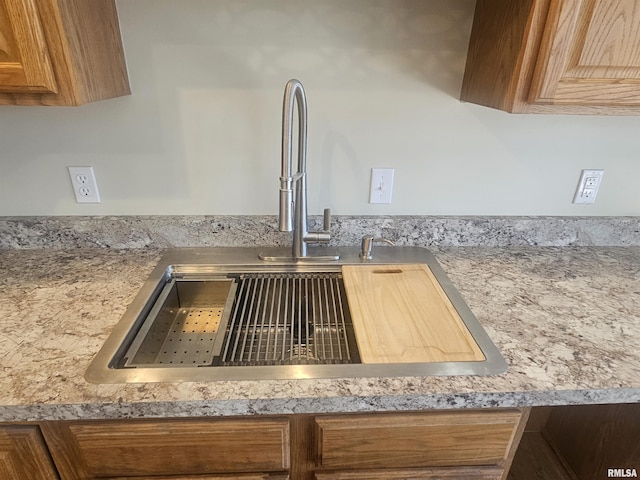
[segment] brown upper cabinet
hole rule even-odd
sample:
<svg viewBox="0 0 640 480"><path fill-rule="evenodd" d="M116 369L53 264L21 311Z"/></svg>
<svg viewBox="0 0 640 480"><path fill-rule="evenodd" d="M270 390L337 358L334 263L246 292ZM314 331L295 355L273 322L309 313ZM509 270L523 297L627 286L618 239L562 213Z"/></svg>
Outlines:
<svg viewBox="0 0 640 480"><path fill-rule="evenodd" d="M0 0L0 105L76 105L129 94L130 90L123 51L116 8L114 0Z"/></svg>
<svg viewBox="0 0 640 480"><path fill-rule="evenodd" d="M551 113L640 115L640 0L477 0L475 14L461 96L462 100L516 113Z"/></svg>

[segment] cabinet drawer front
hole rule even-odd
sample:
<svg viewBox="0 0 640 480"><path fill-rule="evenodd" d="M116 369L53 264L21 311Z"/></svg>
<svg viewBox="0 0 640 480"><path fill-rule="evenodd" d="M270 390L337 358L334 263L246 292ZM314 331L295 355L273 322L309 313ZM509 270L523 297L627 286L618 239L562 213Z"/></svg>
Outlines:
<svg viewBox="0 0 640 480"><path fill-rule="evenodd" d="M70 474L64 478L148 476L157 475L191 475L216 473L285 471L289 468L289 424L286 419L224 420L213 419L209 421L170 420L158 421L144 421L50 422L43 428L53 456L59 469L69 470Z"/></svg>
<svg viewBox="0 0 640 480"><path fill-rule="evenodd" d="M335 416L321 416L316 418L316 464L323 469L396 468L442 466L488 465L502 466L521 418L521 412L517 410L499 411L444 412Z"/></svg>

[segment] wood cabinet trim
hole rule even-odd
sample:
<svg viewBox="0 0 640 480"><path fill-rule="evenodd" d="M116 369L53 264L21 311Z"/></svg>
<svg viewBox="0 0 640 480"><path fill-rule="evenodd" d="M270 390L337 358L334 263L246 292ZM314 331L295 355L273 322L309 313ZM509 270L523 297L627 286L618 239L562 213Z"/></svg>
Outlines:
<svg viewBox="0 0 640 480"><path fill-rule="evenodd" d="M552 0L550 4L546 20L542 27L542 39L533 74L533 78L528 97L528 103L552 103L559 83L570 57L570 50L569 43L576 29L580 4L582 0L564 0L560 1Z"/></svg>
<svg viewBox="0 0 640 480"><path fill-rule="evenodd" d="M249 474L218 474L202 476L202 475L161 476L145 477L129 477L105 478L101 480L289 480L289 475L284 474L262 473L251 473Z"/></svg>
<svg viewBox="0 0 640 480"><path fill-rule="evenodd" d="M329 472L318 472L314 475L316 480L427 480L431 479L436 480L500 480L504 469L496 467L454 467L452 468L404 469L382 470L337 471Z"/></svg>

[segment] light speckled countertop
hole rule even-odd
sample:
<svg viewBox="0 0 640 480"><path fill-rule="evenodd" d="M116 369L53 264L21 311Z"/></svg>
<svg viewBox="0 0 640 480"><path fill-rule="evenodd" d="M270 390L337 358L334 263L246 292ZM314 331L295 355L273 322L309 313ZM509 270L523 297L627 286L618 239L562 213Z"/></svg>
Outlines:
<svg viewBox="0 0 640 480"><path fill-rule="evenodd" d="M84 382L84 371L160 257L162 250L56 249L0 250L0 367L0 421L23 420L171 416L274 414L510 406L640 402L640 247L467 247L436 249L434 253L510 366L506 375L479 377L424 377L154 384L96 385Z"/></svg>

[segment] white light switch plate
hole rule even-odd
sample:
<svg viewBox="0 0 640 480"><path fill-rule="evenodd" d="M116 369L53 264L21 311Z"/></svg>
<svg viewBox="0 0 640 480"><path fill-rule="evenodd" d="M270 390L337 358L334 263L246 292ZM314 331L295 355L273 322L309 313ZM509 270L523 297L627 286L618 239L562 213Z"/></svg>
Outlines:
<svg viewBox="0 0 640 480"><path fill-rule="evenodd" d="M371 168L371 179L369 203L375 203L390 204L392 199L392 194L394 173L394 169L388 168L381 169Z"/></svg>

